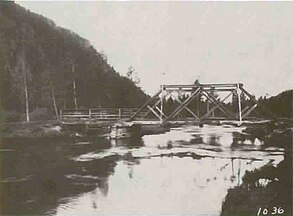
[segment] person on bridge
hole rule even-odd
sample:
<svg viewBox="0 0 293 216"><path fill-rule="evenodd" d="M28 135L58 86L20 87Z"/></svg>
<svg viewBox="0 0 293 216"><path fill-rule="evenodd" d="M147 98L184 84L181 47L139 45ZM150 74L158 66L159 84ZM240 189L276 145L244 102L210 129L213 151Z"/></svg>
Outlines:
<svg viewBox="0 0 293 216"><path fill-rule="evenodd" d="M200 84L197 78L194 83L194 85L199 86Z"/></svg>

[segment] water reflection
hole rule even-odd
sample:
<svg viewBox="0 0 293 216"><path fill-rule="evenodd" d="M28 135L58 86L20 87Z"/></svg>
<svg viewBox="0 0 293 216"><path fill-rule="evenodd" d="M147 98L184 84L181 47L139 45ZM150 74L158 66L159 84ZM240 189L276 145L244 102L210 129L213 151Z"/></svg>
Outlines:
<svg viewBox="0 0 293 216"><path fill-rule="evenodd" d="M209 214L217 215L220 211L222 202L229 188L241 184L245 171L261 167L270 161L275 165L283 159L283 149L279 148L269 149L264 149L261 142L248 138L241 132L243 128L205 125L202 129L196 126L189 126L173 129L163 134L147 135L135 140L110 140L99 138L93 140L59 141L44 143L30 141L24 146L16 142L5 144L5 149L11 149L16 151L4 151L4 176L3 180L5 204L4 213L14 214L45 214L52 215L107 214L113 215L130 214Z"/></svg>
<svg viewBox="0 0 293 216"><path fill-rule="evenodd" d="M210 134L207 144L215 146L220 146L219 140L220 142L220 136L215 134L216 133L211 133L213 134Z"/></svg>
<svg viewBox="0 0 293 216"><path fill-rule="evenodd" d="M144 142L143 142L142 138L133 137L135 138L119 139L111 139L110 142L112 147L117 147L121 146L129 148L135 148L139 147L144 146Z"/></svg>
<svg viewBox="0 0 293 216"><path fill-rule="evenodd" d="M94 197L90 193L77 196L72 201L78 206L65 210L61 207L57 209L57 215L63 215L77 213L99 214L99 213L115 215L128 214L192 214L196 213L205 214L219 214L222 202L229 188L241 184L245 171L261 167L271 159L277 163L282 159L282 150L279 148L279 155L272 155L252 143L247 143L239 128L224 127L207 127L202 129L190 126L171 130L164 134L149 135L143 137L143 144L136 146L138 148L128 148L129 143L113 141L113 148L108 150L108 154L96 152L79 156L75 159L92 160L102 160L114 154L121 156L113 172L108 179L109 191L107 195L101 193L101 188L96 188ZM95 199L99 207L95 208L88 206L91 199Z"/></svg>
<svg viewBox="0 0 293 216"><path fill-rule="evenodd" d="M103 178L107 177L113 171L114 161L98 162L93 161L88 163L72 163L70 158L96 149L107 148L111 147L105 141L101 140L89 140L90 144L76 148L74 144L80 145L79 140L72 140L68 141L64 140L52 140L48 139L38 140L13 139L8 141L3 140L2 147L8 148L16 150L8 154L2 154L3 170L3 175L1 181L3 192L2 190L3 202L3 214L25 214L29 215L34 214L41 215L51 209L55 209L59 203L60 198L75 196L83 192L92 190L103 181Z"/></svg>
<svg viewBox="0 0 293 216"><path fill-rule="evenodd" d="M163 158L142 159L140 164L132 164L130 171L129 166L122 161L118 162L112 175L108 179L110 187L107 195L103 194L98 186L95 190L95 196L91 193L86 193L76 197L69 203L59 206L57 210L57 215L86 214L99 214L114 215L129 214L133 215L142 214L187 214L202 213L211 215L218 214L221 207L222 201L226 194L228 188L240 184L240 177L243 173L241 163L241 159L226 159L204 158L200 160L194 160L191 158L161 157ZM264 163L257 161L243 169L247 170L251 170L256 167L259 167ZM96 202L97 209L90 206L92 202ZM74 206L75 207L65 209L64 205ZM234 161L234 170L232 173L232 161ZM128 175L131 172L131 177Z"/></svg>

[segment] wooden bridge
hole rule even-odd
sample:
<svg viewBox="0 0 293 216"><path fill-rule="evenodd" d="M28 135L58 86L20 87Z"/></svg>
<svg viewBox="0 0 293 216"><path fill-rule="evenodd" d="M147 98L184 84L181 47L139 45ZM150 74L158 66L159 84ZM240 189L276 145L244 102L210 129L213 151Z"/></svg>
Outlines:
<svg viewBox="0 0 293 216"><path fill-rule="evenodd" d="M115 122L119 120L127 120L136 113L139 109L140 108L91 108L89 109L66 109L60 110L60 120L61 124L95 124L103 122ZM143 117L144 113L142 112L136 117L138 118Z"/></svg>
<svg viewBox="0 0 293 216"><path fill-rule="evenodd" d="M258 103L258 102L249 92L245 90L242 83L209 84L201 84L197 81L191 85L162 85L159 91L152 97L140 108L97 108L73 110L60 110L60 120L61 124L96 124L104 122L129 121L155 121L161 124L168 122L179 120L184 121L195 121L199 122L204 120L211 119L235 120L242 124L243 119L247 119L252 112L258 105L265 112L266 112ZM170 98L177 103L179 105L167 114L165 110L166 98ZM232 97L237 103L237 111L234 112L225 105L225 101ZM208 106L205 112L200 114L200 100L205 100ZM216 92L226 93L226 96L217 99ZM191 101L197 100L196 107L190 107ZM222 115L216 116L213 114L218 109ZM189 118L186 114L183 118L180 114L184 111L189 114ZM249 100L249 104L244 106L243 101Z"/></svg>

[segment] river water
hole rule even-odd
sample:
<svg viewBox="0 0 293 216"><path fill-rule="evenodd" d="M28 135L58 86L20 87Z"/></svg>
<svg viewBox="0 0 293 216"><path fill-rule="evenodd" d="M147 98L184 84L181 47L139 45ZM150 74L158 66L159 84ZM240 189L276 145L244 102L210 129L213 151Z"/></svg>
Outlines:
<svg viewBox="0 0 293 216"><path fill-rule="evenodd" d="M259 139L244 139L241 135L242 127L222 126L213 126L205 125L202 129L197 126L186 126L172 129L164 134L148 135L143 136L141 140L123 140L117 141L104 138L81 138L75 141L61 140L37 140L31 141L18 140L8 143L4 143L1 151L3 159L3 176L2 180L4 213L9 214L75 215L126 215L176 215L180 214L189 215L220 215L222 203L229 189L241 184L243 175L248 171L258 168L268 163L275 165L283 160L283 148L265 148Z"/></svg>

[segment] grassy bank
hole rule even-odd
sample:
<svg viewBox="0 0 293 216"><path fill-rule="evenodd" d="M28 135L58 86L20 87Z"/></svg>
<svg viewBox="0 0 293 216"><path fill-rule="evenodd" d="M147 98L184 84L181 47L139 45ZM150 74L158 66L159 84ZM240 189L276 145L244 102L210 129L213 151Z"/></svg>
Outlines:
<svg viewBox="0 0 293 216"><path fill-rule="evenodd" d="M20 137L24 138L37 137L49 137L64 136L68 134L59 126L58 122L54 121L47 121L45 122L39 122L23 123L19 122L15 123L2 123L1 128L1 137L4 138L15 138Z"/></svg>
<svg viewBox="0 0 293 216"><path fill-rule="evenodd" d="M292 216L292 136L293 132L292 128L280 127L271 127L271 125L261 128L258 127L249 129L245 131L253 134L264 141L264 146L276 146L284 148L284 159L275 168L271 163L259 169L250 172L246 172L244 176L242 185L236 187L229 190L224 202L223 201L221 216L243 215L257 215L259 208L265 209L265 207L268 211L267 215L281 215ZM274 214L277 209L282 209L285 211L281 214ZM264 215L262 212L258 215Z"/></svg>

